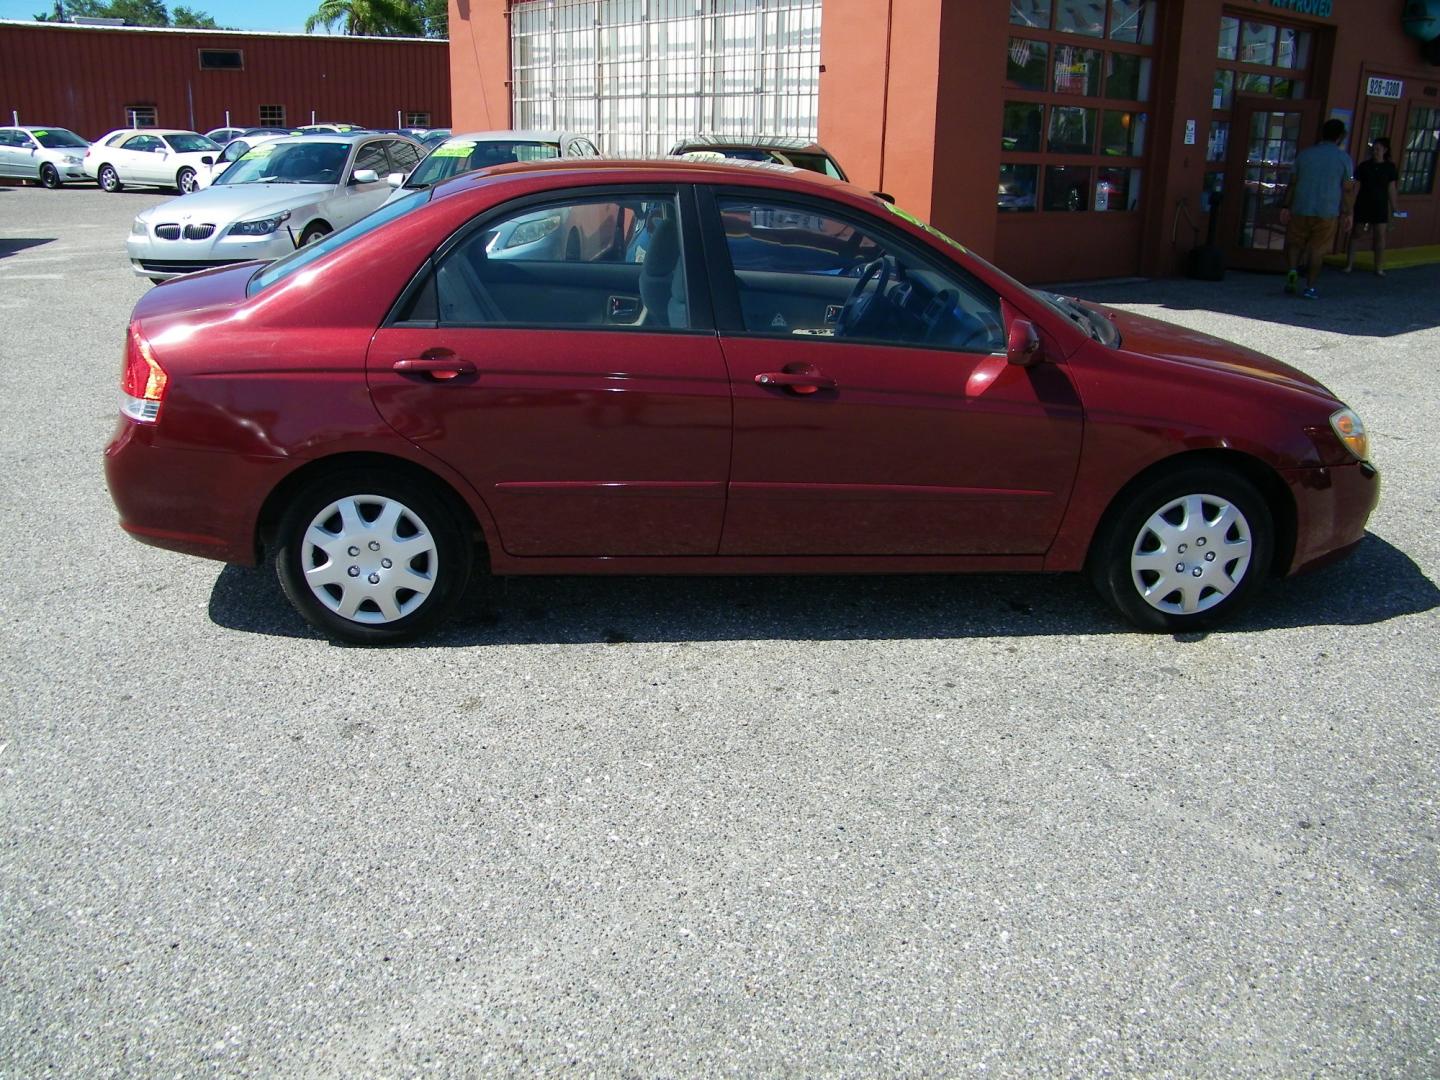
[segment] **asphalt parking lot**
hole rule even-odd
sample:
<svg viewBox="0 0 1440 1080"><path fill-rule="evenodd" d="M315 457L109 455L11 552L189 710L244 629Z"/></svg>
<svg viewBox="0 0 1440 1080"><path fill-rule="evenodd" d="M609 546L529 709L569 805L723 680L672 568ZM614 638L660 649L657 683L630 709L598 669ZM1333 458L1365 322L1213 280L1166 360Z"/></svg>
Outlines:
<svg viewBox="0 0 1440 1080"><path fill-rule="evenodd" d="M1276 585L1231 629L1180 638L1131 633L1077 577L518 580L476 598L438 638L409 648L369 650L331 646L290 612L270 571L240 570L151 549L122 535L106 493L99 454L115 424L122 335L132 303L151 286L131 275L122 246L132 215L165 195L0 188L0 483L4 512L0 671L0 1075L232 1074L963 1075L1433 1076L1440 1072L1440 735L1440 470L1437 466L1440 267L1323 279L1320 304L1281 297L1278 278L1231 274L1225 283L1143 282L1077 290L1275 353L1321 378L1365 417L1386 487L1368 539L1347 563Z"/></svg>

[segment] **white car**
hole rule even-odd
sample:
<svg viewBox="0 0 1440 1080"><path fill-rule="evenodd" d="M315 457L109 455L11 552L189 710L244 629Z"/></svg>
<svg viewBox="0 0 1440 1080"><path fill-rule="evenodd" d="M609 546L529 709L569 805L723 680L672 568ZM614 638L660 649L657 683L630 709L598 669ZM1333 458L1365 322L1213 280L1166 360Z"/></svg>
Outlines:
<svg viewBox="0 0 1440 1080"><path fill-rule="evenodd" d="M17 178L36 181L48 188L59 188L63 183L87 180L83 167L83 155L90 144L67 129L51 127L0 127L0 177Z"/></svg>
<svg viewBox="0 0 1440 1080"><path fill-rule="evenodd" d="M275 135L266 135L250 136L240 135L228 142L213 164L207 166L196 175L196 190L202 190L212 185L223 172L257 145L274 141L285 136Z"/></svg>
<svg viewBox="0 0 1440 1080"><path fill-rule="evenodd" d="M255 145L222 173L212 186L150 208L136 216L126 247L135 273L157 282L197 270L255 260L272 260L355 222L383 204L392 190L384 178L393 173L407 174L420 160L422 147L405 136L371 134L285 137Z"/></svg>
<svg viewBox="0 0 1440 1080"><path fill-rule="evenodd" d="M126 186L143 186L177 188L183 194L195 190L197 175L220 155L221 148L203 135L190 131L159 129L122 129L108 134L88 149L83 162L84 173L94 178L101 188L110 193L119 192Z"/></svg>
<svg viewBox="0 0 1440 1080"><path fill-rule="evenodd" d="M246 129L234 127L222 127L205 132L205 136L224 148L232 141L243 134Z"/></svg>
<svg viewBox="0 0 1440 1080"><path fill-rule="evenodd" d="M401 185L391 178L398 190L390 197L392 201L455 176L490 166L520 161L546 160L563 157L599 157L599 151L589 139L568 132L536 130L517 131L505 130L454 135L437 145Z"/></svg>

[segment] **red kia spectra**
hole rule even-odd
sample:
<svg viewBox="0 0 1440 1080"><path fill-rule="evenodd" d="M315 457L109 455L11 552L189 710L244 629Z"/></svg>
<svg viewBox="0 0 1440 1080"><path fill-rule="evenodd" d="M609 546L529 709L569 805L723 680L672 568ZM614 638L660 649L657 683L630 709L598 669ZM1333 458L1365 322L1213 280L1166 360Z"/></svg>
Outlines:
<svg viewBox="0 0 1440 1080"><path fill-rule="evenodd" d="M1269 357L1192 331L1030 290L883 200L840 182L775 166L591 161L499 167L421 191L273 264L216 269L156 288L136 306L125 342L122 417L104 461L123 528L147 544L251 566L273 554L285 592L304 617L332 637L375 644L426 631L451 610L478 564L496 574L1086 571L1107 600L1142 628L1202 628L1243 605L1269 576L1292 574L1349 551L1362 537L1380 487L1360 419L1315 380Z"/></svg>

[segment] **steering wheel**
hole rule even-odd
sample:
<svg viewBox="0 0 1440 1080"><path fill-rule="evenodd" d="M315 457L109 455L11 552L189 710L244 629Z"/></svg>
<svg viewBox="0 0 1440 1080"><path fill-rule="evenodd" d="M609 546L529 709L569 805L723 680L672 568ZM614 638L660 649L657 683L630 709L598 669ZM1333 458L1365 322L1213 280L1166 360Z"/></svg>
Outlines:
<svg viewBox="0 0 1440 1080"><path fill-rule="evenodd" d="M836 323L835 337L850 336L863 326L873 310L877 299L883 298L891 278L899 275L898 261L892 256L886 255L866 265L843 306ZM873 293L865 294L873 281L874 285Z"/></svg>

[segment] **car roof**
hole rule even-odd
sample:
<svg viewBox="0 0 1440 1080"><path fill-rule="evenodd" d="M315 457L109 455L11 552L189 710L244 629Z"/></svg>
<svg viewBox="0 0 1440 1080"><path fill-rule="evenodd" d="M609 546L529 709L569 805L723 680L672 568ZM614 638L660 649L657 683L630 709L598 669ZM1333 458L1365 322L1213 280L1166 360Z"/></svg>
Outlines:
<svg viewBox="0 0 1440 1080"><path fill-rule="evenodd" d="M825 148L813 140L786 136L752 136L732 137L707 135L682 139L675 144L670 153L675 154L691 150L733 148L769 149L824 154L829 155Z"/></svg>
<svg viewBox="0 0 1440 1080"><path fill-rule="evenodd" d="M57 125L45 125L4 125L0 130L16 130L29 132L42 131L59 131L57 130L69 131L74 134L73 130Z"/></svg>
<svg viewBox="0 0 1440 1080"><path fill-rule="evenodd" d="M526 140L535 141L558 142L577 137L575 134L566 131L545 129L527 129L525 130L497 130L457 133L450 135L451 140L503 141Z"/></svg>
<svg viewBox="0 0 1440 1080"><path fill-rule="evenodd" d="M797 167L765 162L700 162L677 158L628 159L581 158L561 158L541 161L505 163L458 175L435 185L433 197L438 199L457 195L494 182L520 178L521 174L545 173L554 175L569 174L578 177L600 173L593 180L603 183L735 183L785 189L801 192L845 192L868 203L875 199L872 194L844 181Z"/></svg>

